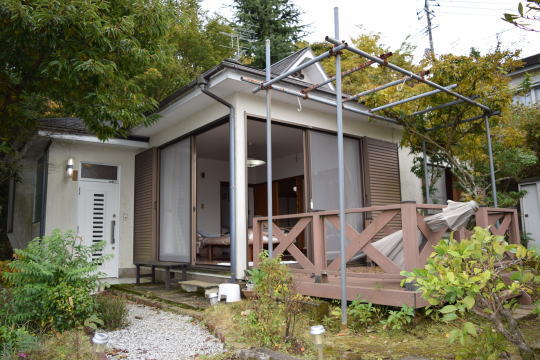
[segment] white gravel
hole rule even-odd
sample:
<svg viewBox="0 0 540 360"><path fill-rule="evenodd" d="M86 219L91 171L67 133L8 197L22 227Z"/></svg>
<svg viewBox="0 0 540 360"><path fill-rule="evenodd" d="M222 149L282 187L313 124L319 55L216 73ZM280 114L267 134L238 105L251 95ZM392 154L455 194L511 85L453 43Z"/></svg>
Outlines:
<svg viewBox="0 0 540 360"><path fill-rule="evenodd" d="M132 304L128 304L130 325L124 329L108 332L110 339L108 347L108 359L143 360L171 360L188 359L198 355L210 355L223 352L223 344L205 329L188 316L184 316L152 308L147 306Z"/></svg>

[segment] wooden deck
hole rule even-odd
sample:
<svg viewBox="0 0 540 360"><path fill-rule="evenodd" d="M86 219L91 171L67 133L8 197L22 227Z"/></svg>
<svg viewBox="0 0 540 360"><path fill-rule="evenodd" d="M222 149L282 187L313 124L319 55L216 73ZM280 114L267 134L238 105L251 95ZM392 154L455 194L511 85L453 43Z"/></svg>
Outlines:
<svg viewBox="0 0 540 360"><path fill-rule="evenodd" d="M428 305L418 292L401 287L400 283L403 278L399 273L403 270L409 271L415 268L423 267L435 244L450 230L446 227L434 233L424 221L425 217L443 209L444 205L418 204L411 202L404 202L400 204L352 209L347 209L345 214L364 214L364 229L359 232L348 224L345 230L345 235L348 242L345 253L347 263L360 251L367 255L370 262L376 265L376 269L347 266L347 294L349 301L358 298L378 304L397 306L406 305L417 308ZM294 274L297 291L304 295L335 299L340 299L340 256L329 261L326 257L326 248L325 227L331 226L339 230L338 211L323 211L319 212L273 216L273 233L279 240L279 245L274 249L273 256L282 254L293 258L298 264L290 268ZM492 233L498 235L506 235L511 243L520 243L517 209L480 207L474 218L475 225L485 227L489 226ZM399 266L373 246L372 242L398 230L403 230L404 265ZM268 221L267 217L255 217L253 221L254 243L254 253L258 254L262 248L262 228L267 226ZM286 234L274 223L284 219L296 219L296 225ZM295 243L300 235L308 239L308 250L298 248ZM469 234L468 229L462 228L455 231L455 238L466 238ZM401 228L390 228L390 221L395 218L401 219ZM425 243L421 249L418 244L421 237Z"/></svg>

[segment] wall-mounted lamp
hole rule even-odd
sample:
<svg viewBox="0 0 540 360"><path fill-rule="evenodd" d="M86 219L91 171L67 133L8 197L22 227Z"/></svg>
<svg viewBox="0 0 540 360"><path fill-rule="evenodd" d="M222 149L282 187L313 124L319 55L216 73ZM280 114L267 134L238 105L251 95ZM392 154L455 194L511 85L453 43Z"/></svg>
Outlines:
<svg viewBox="0 0 540 360"><path fill-rule="evenodd" d="M73 166L74 162L73 158L68 158L66 168L66 173L68 177L72 177L73 173Z"/></svg>

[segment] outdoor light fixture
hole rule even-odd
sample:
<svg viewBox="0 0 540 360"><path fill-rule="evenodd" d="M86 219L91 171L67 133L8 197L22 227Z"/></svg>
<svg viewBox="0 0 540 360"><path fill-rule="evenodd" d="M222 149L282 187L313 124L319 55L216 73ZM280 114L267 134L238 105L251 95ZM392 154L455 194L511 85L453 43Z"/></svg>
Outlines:
<svg viewBox="0 0 540 360"><path fill-rule="evenodd" d="M319 360L323 360L323 350L324 338L325 328L321 325L314 325L316 326L311 326L310 330L310 334L312 338L314 344L318 351L318 356Z"/></svg>
<svg viewBox="0 0 540 360"><path fill-rule="evenodd" d="M93 349L95 353L103 353L109 340L109 336L108 335L104 333L100 333L96 332L92 340L93 344Z"/></svg>
<svg viewBox="0 0 540 360"><path fill-rule="evenodd" d="M263 165L266 163L264 160L255 159L251 158L248 158L246 162L246 166L249 168L251 168Z"/></svg>
<svg viewBox="0 0 540 360"><path fill-rule="evenodd" d="M73 158L68 158L66 168L66 173L68 177L72 177L73 173L73 166L74 162Z"/></svg>

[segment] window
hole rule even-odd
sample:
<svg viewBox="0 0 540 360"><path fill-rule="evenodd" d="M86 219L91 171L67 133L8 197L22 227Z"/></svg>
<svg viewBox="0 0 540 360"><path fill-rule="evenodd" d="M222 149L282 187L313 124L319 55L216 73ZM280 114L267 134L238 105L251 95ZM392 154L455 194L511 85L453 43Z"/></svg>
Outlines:
<svg viewBox="0 0 540 360"><path fill-rule="evenodd" d="M98 164L90 163L81 163L81 178L98 180L113 181L118 181L118 167L114 166Z"/></svg>
<svg viewBox="0 0 540 360"><path fill-rule="evenodd" d="M43 213L44 197L45 172L45 157L43 156L38 159L36 169L35 183L34 196L34 207L33 222L35 223L41 221Z"/></svg>

